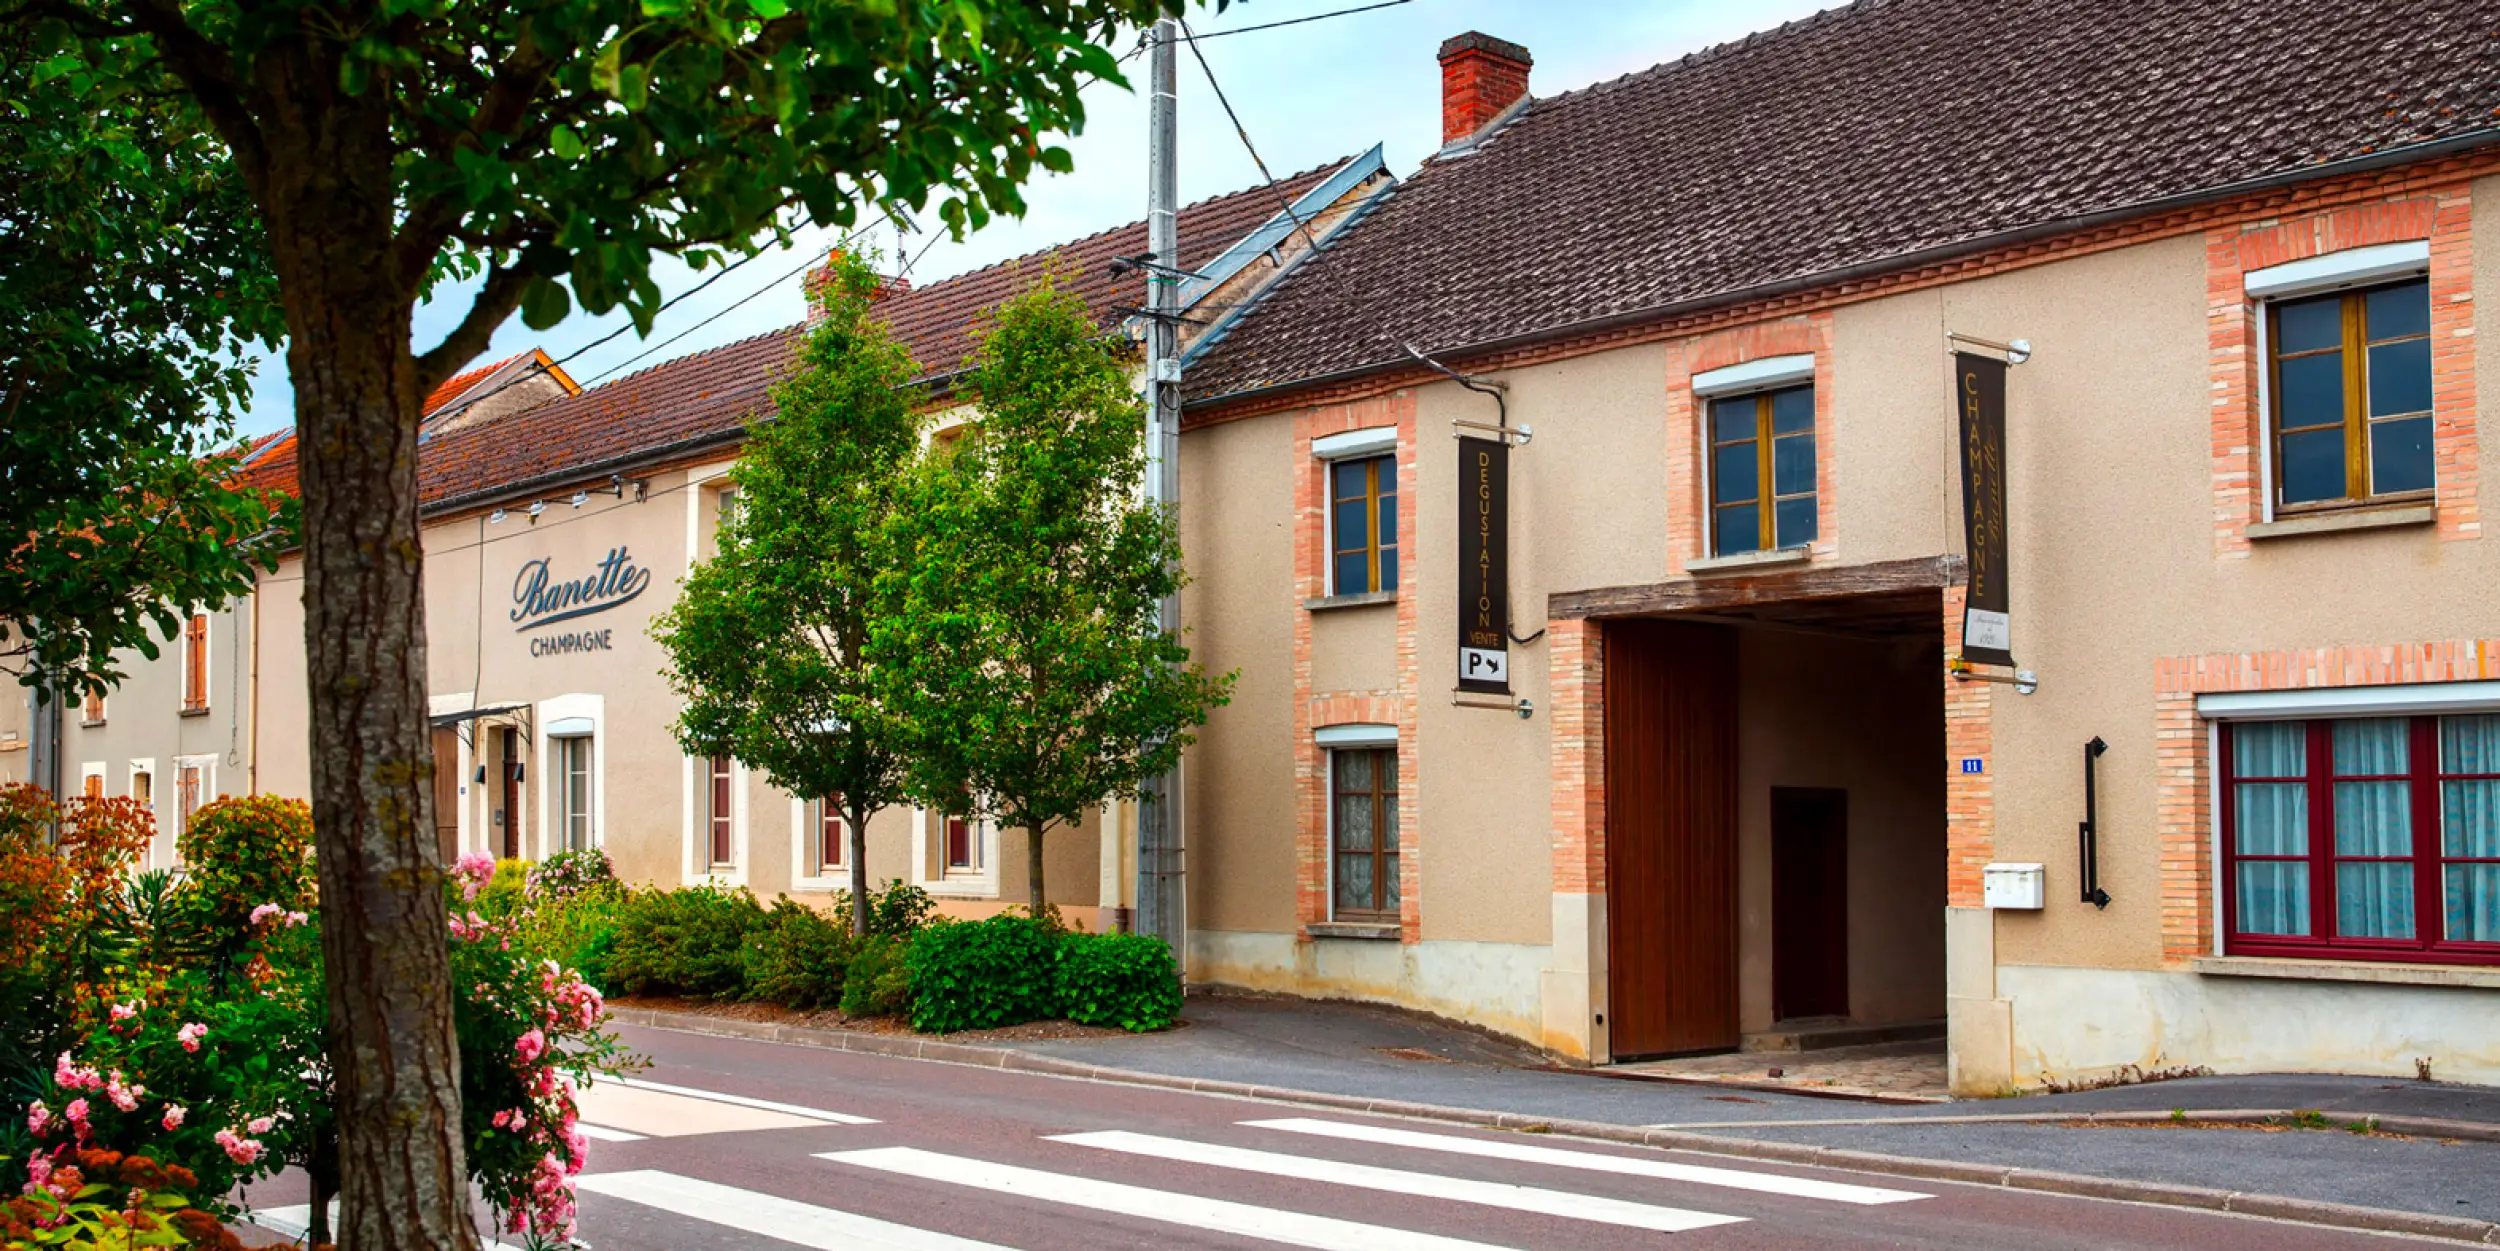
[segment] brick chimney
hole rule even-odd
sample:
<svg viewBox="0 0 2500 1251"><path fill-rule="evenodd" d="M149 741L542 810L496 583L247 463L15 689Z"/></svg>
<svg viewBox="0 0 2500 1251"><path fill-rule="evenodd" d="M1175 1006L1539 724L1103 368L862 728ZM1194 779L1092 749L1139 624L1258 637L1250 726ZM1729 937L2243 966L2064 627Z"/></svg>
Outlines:
<svg viewBox="0 0 2500 1251"><path fill-rule="evenodd" d="M807 305L807 322L811 325L823 318L823 297L827 286L831 283L834 271L834 258L829 258L825 265L808 272L802 281ZM894 295L910 291L911 285L908 279L903 277L879 275L869 297L872 304L881 302Z"/></svg>
<svg viewBox="0 0 2500 1251"><path fill-rule="evenodd" d="M1526 47L1473 31L1445 40L1437 54L1442 71L1443 142L1445 146L1470 138L1528 93L1531 56Z"/></svg>

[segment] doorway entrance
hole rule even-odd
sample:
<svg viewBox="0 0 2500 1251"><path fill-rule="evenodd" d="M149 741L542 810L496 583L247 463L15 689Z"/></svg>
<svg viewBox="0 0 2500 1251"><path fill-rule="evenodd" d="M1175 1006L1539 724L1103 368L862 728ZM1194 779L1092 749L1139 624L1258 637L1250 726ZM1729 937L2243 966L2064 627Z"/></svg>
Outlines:
<svg viewBox="0 0 2500 1251"><path fill-rule="evenodd" d="M433 794L439 863L449 865L459 857L459 814L460 810L459 729L453 726L436 726L431 733L434 770Z"/></svg>
<svg viewBox="0 0 2500 1251"><path fill-rule="evenodd" d="M496 730L501 779L499 802L501 818L501 858L518 859L522 856L521 819L522 766L519 735L516 730L507 727Z"/></svg>
<svg viewBox="0 0 2500 1251"><path fill-rule="evenodd" d="M1772 851L1773 1014L1776 1021L1850 1016L1848 965L1848 882L1847 791L1833 788L1773 787L1770 796Z"/></svg>

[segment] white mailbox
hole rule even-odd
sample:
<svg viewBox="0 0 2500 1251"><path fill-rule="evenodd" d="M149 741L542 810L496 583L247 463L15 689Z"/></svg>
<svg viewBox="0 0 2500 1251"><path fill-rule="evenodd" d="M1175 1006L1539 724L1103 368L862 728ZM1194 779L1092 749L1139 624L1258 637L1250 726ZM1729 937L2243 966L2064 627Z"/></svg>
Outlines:
<svg viewBox="0 0 2500 1251"><path fill-rule="evenodd" d="M2011 909L2038 910L2044 908L2045 892L2045 867L2039 863L1991 863L1983 869L1984 904L1991 909Z"/></svg>

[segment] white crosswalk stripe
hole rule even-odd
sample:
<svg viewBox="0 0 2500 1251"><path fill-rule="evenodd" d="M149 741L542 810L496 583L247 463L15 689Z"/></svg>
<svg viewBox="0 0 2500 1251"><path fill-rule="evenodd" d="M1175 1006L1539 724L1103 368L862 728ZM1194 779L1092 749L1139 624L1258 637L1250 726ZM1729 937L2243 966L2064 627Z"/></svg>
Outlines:
<svg viewBox="0 0 2500 1251"><path fill-rule="evenodd" d="M635 1089L695 1098L713 1102L785 1114L822 1122L851 1125L870 1125L878 1123L875 1119L857 1115L669 1084L631 1077L609 1077L600 1080Z"/></svg>
<svg viewBox="0 0 2500 1251"><path fill-rule="evenodd" d="M916 1178L975 1188L1035 1200L1325 1251L1493 1251L1490 1244L997 1163L905 1147L818 1153L821 1159Z"/></svg>
<svg viewBox="0 0 2500 1251"><path fill-rule="evenodd" d="M1380 1191L1664 1232L1679 1232L1741 1222L1743 1218L1507 1183L1446 1176L1120 1131L1054 1135L1054 1141L1150 1157Z"/></svg>
<svg viewBox="0 0 2500 1251"><path fill-rule="evenodd" d="M1866 1205L1889 1204L1932 1197L1916 1192L1621 1155L1310 1118L1283 1118L1243 1122L1246 1126L1376 1145L1385 1145L1582 1170L1714 1186L1785 1196Z"/></svg>
<svg viewBox="0 0 2500 1251"><path fill-rule="evenodd" d="M730 1229L822 1251L1005 1251L993 1244L915 1228L768 1194L655 1170L638 1170L584 1175L576 1180L581 1190L644 1205Z"/></svg>

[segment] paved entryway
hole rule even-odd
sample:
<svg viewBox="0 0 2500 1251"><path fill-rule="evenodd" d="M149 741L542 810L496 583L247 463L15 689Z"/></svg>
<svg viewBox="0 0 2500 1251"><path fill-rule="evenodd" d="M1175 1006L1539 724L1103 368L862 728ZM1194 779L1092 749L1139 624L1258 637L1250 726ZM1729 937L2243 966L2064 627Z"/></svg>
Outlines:
<svg viewBox="0 0 2500 1251"><path fill-rule="evenodd" d="M1713 1081L1739 1087L1902 1100L1943 1101L1948 1091L1945 1049L1940 1039L1794 1052L1742 1052L1613 1065L1610 1074L1688 1081Z"/></svg>

